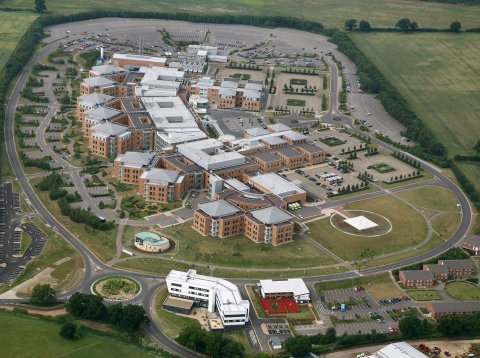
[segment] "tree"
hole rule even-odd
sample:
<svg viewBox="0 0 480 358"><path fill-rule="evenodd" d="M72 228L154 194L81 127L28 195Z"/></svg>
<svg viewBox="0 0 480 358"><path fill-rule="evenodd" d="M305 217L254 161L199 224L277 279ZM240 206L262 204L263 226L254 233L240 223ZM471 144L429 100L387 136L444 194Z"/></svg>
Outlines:
<svg viewBox="0 0 480 358"><path fill-rule="evenodd" d="M350 31L354 31L352 30L357 27L357 20L355 19L350 19L346 21L345 22L345 28Z"/></svg>
<svg viewBox="0 0 480 358"><path fill-rule="evenodd" d="M77 292L69 298L66 304L66 308L68 312L75 316L86 319L95 320L103 320L106 316L107 311L102 298L98 296L91 294L82 294Z"/></svg>
<svg viewBox="0 0 480 358"><path fill-rule="evenodd" d="M57 301L55 296L56 294L54 289L48 284L38 284L33 288L31 297L30 302L35 305L42 306L50 306L54 305Z"/></svg>
<svg viewBox="0 0 480 358"><path fill-rule="evenodd" d="M150 321L146 315L144 308L138 305L129 304L123 307L123 313L118 326L128 332L133 333L139 330L140 325L143 323L147 323Z"/></svg>
<svg viewBox="0 0 480 358"><path fill-rule="evenodd" d="M326 331L324 337L323 343L326 344L330 344L335 342L337 338L336 336L336 332L335 328L331 327L329 327Z"/></svg>
<svg viewBox="0 0 480 358"><path fill-rule="evenodd" d="M450 31L453 32L457 33L460 32L461 27L461 23L459 21L455 21L450 24Z"/></svg>
<svg viewBox="0 0 480 358"><path fill-rule="evenodd" d="M371 26L368 21L362 20L359 24L359 30L363 32L366 32L371 31Z"/></svg>
<svg viewBox="0 0 480 358"><path fill-rule="evenodd" d="M422 323L420 319L418 317L414 316L408 316L404 318L399 322L399 329L403 336L403 337L408 338L415 338L419 337L422 333Z"/></svg>
<svg viewBox="0 0 480 358"><path fill-rule="evenodd" d="M310 341L308 337L304 335L297 336L288 338L285 342L285 348L288 353L295 357L299 358L303 357L311 351L311 345Z"/></svg>
<svg viewBox="0 0 480 358"><path fill-rule="evenodd" d="M413 21L412 21L410 25L410 31L416 31L418 29L418 25L417 22Z"/></svg>
<svg viewBox="0 0 480 358"><path fill-rule="evenodd" d="M35 11L38 13L42 13L46 11L47 9L45 2L45 0L35 0Z"/></svg>
<svg viewBox="0 0 480 358"><path fill-rule="evenodd" d="M480 140L478 140L476 144L475 144L473 148L476 152L478 154L480 154Z"/></svg>
<svg viewBox="0 0 480 358"><path fill-rule="evenodd" d="M403 19L399 20L395 26L396 27L400 29L402 31L409 31L411 30L411 26L412 22L407 18L401 18Z"/></svg>
<svg viewBox="0 0 480 358"><path fill-rule="evenodd" d="M65 323L61 328L59 332L59 335L65 339L74 340L79 338L78 330L78 326L76 324L72 323Z"/></svg>

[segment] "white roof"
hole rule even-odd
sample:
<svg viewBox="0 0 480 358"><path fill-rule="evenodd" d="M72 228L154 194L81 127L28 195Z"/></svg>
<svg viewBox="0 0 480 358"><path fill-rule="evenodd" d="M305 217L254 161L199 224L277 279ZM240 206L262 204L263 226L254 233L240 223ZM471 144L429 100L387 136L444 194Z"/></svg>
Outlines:
<svg viewBox="0 0 480 358"><path fill-rule="evenodd" d="M98 87L102 86L103 87L111 86L115 84L116 82L107 78L100 76L96 76L94 77L89 77L84 79L83 82L89 86Z"/></svg>
<svg viewBox="0 0 480 358"><path fill-rule="evenodd" d="M140 61L148 61L154 63L165 63L167 59L163 57L157 57L141 55L131 54L124 54L114 53L112 59L124 59Z"/></svg>
<svg viewBox="0 0 480 358"><path fill-rule="evenodd" d="M309 291L303 280L304 279L289 279L285 280L260 280L260 284L262 288L262 292L265 294L284 293L288 292L292 292L294 296L298 297L304 295L309 295Z"/></svg>
<svg viewBox="0 0 480 358"><path fill-rule="evenodd" d="M219 93L220 97L224 97L228 96L231 97L235 97L237 92L238 91L234 88L226 87L222 87L219 91Z"/></svg>
<svg viewBox="0 0 480 358"><path fill-rule="evenodd" d="M168 281L189 282L194 286L207 287L215 291L218 299L224 308L230 312L234 312L235 311L245 313L249 307L249 302L242 299L239 289L236 285L226 280L218 278L196 274L196 270L191 269L185 272L174 270L171 271L166 278L167 283Z"/></svg>
<svg viewBox="0 0 480 358"><path fill-rule="evenodd" d="M270 225L271 224L277 224L285 222L291 220L292 216L284 211L274 206L273 206L262 209L256 210L250 212L253 216L255 218L264 224Z"/></svg>
<svg viewBox="0 0 480 358"><path fill-rule="evenodd" d="M228 178L230 179L226 179L225 182L226 186L228 186L235 189L239 191L246 192L250 191L250 187L237 179L233 178Z"/></svg>
<svg viewBox="0 0 480 358"><path fill-rule="evenodd" d="M428 356L422 353L413 347L409 344L405 342L396 342L398 343L393 343L387 346L380 350L376 353L377 357L382 358L428 358Z"/></svg>
<svg viewBox="0 0 480 358"><path fill-rule="evenodd" d="M93 131L97 134L102 134L110 136L114 136L122 134L128 131L128 127L121 125L116 124L109 122L105 122L107 123L100 124L93 127L92 128Z"/></svg>
<svg viewBox="0 0 480 358"><path fill-rule="evenodd" d="M180 175L178 172L170 170L156 168L152 168L143 172L140 178L145 179L152 183L157 184L164 184L175 183Z"/></svg>
<svg viewBox="0 0 480 358"><path fill-rule="evenodd" d="M180 81L184 78L185 72L179 70L175 68L164 67L160 67L156 66L150 67L142 66L139 70L140 73L144 73L144 77L142 79L140 83L144 85L154 86L160 82L158 81Z"/></svg>
<svg viewBox="0 0 480 358"><path fill-rule="evenodd" d="M267 127L271 129L272 131L277 132L290 131L291 129L290 127L286 125L281 123L277 123L277 124L268 125Z"/></svg>
<svg viewBox="0 0 480 358"><path fill-rule="evenodd" d="M222 217L232 215L241 211L240 209L230 204L224 200L215 201L204 203L198 205L198 209L202 210L207 214L212 217Z"/></svg>
<svg viewBox="0 0 480 358"><path fill-rule="evenodd" d="M266 173L252 177L251 176L251 180L257 183L270 192L277 195L281 197L285 197L297 193L305 193L305 191L287 180L274 173Z"/></svg>
<svg viewBox="0 0 480 358"><path fill-rule="evenodd" d="M352 226L356 229L361 231L362 230L370 229L371 228L379 226L374 222L367 218L363 216L358 216L356 217L355 217L344 220L346 223Z"/></svg>
<svg viewBox="0 0 480 358"><path fill-rule="evenodd" d="M212 170L230 167L244 164L246 160L244 156L234 151L227 150L221 141L211 138L207 139L183 144L177 146L178 152L186 157L204 169L208 170Z"/></svg>
<svg viewBox="0 0 480 358"><path fill-rule="evenodd" d="M220 87L223 88L230 88L235 89L239 87L239 82L235 80L226 79L221 83Z"/></svg>
<svg viewBox="0 0 480 358"><path fill-rule="evenodd" d="M126 165L130 167L141 167L149 165L152 161L156 154L150 153L128 151L123 154L119 155L115 160L115 161L124 163Z"/></svg>
<svg viewBox="0 0 480 358"><path fill-rule="evenodd" d="M258 83L253 82L249 82L245 85L245 89L247 90L251 90L260 91L263 89L263 85Z"/></svg>

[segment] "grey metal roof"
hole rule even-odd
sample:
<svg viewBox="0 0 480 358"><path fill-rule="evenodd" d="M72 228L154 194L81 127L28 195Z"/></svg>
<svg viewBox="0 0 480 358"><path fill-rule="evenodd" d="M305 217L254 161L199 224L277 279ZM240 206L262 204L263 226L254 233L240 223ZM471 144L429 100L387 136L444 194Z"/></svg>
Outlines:
<svg viewBox="0 0 480 358"><path fill-rule="evenodd" d="M292 216L284 211L274 206L258 210L250 211L254 218L265 224L276 224L285 222L291 220Z"/></svg>
<svg viewBox="0 0 480 358"><path fill-rule="evenodd" d="M107 78L101 76L98 76L94 77L85 78L83 81L83 82L90 86L98 87L101 86L110 86L116 83L116 82Z"/></svg>
<svg viewBox="0 0 480 358"><path fill-rule="evenodd" d="M245 132L254 137L257 136L265 135L269 133L268 131L260 127L254 127L252 128L246 129Z"/></svg>
<svg viewBox="0 0 480 358"><path fill-rule="evenodd" d="M425 269L433 273L434 274L448 274L448 269L446 266L437 264L428 264L430 265L425 265Z"/></svg>
<svg viewBox="0 0 480 358"><path fill-rule="evenodd" d="M103 107L98 107L93 109L86 112L87 116L88 117L103 120L107 120L112 118L122 113L122 112L119 111L114 109Z"/></svg>
<svg viewBox="0 0 480 358"><path fill-rule="evenodd" d="M80 96L79 99L81 103L89 103L93 105L101 105L114 98L115 97L95 92L93 93L92 93Z"/></svg>
<svg viewBox="0 0 480 358"><path fill-rule="evenodd" d="M404 274L403 275L407 281L410 280L432 280L434 279L433 274L432 272L424 270L408 270L406 271L399 271Z"/></svg>
<svg viewBox="0 0 480 358"><path fill-rule="evenodd" d="M127 131L128 127L121 125L116 124L109 122L108 122L101 124L97 125L92 128L96 133L101 133L112 136L118 135L123 133Z"/></svg>
<svg viewBox="0 0 480 358"><path fill-rule="evenodd" d="M156 168L152 168L152 169L144 171L140 178L149 180L149 182L157 184L162 184L175 183L178 178L180 174L178 172L170 170Z"/></svg>
<svg viewBox="0 0 480 358"><path fill-rule="evenodd" d="M298 132L292 131L290 132L285 134L282 136L292 140L303 140L307 138L308 137Z"/></svg>
<svg viewBox="0 0 480 358"><path fill-rule="evenodd" d="M291 130L291 128L290 127L286 125L281 123L277 123L277 124L268 125L267 127L273 131L276 132L281 132Z"/></svg>
<svg viewBox="0 0 480 358"><path fill-rule="evenodd" d="M275 136L270 136L268 137L262 138L261 140L271 145L274 145L286 143L286 141L279 137Z"/></svg>
<svg viewBox="0 0 480 358"><path fill-rule="evenodd" d="M303 154L295 150L288 146L284 147L282 147L274 149L273 151L281 154L288 157L293 158L301 156L303 156Z"/></svg>
<svg viewBox="0 0 480 358"><path fill-rule="evenodd" d="M92 71L93 71L100 74L111 74L124 72L126 71L122 68L114 65L107 64L105 65L92 66Z"/></svg>
<svg viewBox="0 0 480 358"><path fill-rule="evenodd" d="M152 159L156 156L154 155L156 154L150 153L128 151L123 154L118 156L115 161L120 161L125 163L132 164L140 166L145 166L151 163Z"/></svg>
<svg viewBox="0 0 480 358"><path fill-rule="evenodd" d="M204 203L198 205L198 209L202 210L207 214L212 217L222 217L232 215L240 211L240 209L230 204L224 200L215 201Z"/></svg>
<svg viewBox="0 0 480 358"><path fill-rule="evenodd" d="M457 301L453 302L433 302L431 303L433 310L437 313L463 313L480 312L480 301Z"/></svg>

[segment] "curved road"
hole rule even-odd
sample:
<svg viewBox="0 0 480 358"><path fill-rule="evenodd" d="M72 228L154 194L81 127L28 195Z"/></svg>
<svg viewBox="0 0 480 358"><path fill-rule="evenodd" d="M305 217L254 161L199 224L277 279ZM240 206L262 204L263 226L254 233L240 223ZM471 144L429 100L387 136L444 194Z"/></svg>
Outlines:
<svg viewBox="0 0 480 358"><path fill-rule="evenodd" d="M5 138L7 153L15 176L19 182L25 194L31 202L34 209L43 220L67 240L82 255L85 265L85 270L83 278L78 289L83 292L90 292L90 285L100 277L116 274L125 274L125 270L110 267L99 260L88 247L79 241L54 217L50 213L36 195L29 183L28 179L23 171L19 156L16 150L14 135L14 116L17 102L21 91L34 65L56 48L58 39L40 49L23 69L8 101L5 124ZM438 247L426 253L394 263L358 271L352 271L334 274L311 277L304 279L308 282L324 280L334 280L354 277L360 275L368 275L387 271L395 269L431 258L453 246L466 235L471 225L472 211L470 204L464 193L446 176L438 169L430 163L420 160L423 169L433 174L442 181L443 185L452 191L458 199L462 212L462 220L454 235L447 241ZM129 276L137 280L142 284L141 303L151 320L153 321L153 306L154 292L164 284L162 277L134 272L128 272ZM331 69L332 87L329 112L323 117L324 122L350 126L351 130L363 135L366 133L356 131L351 122L351 118L337 112L338 76L336 66L329 60ZM202 356L181 346L169 338L153 324L144 327L146 333L158 344L168 351L182 357L193 358ZM372 141L384 149L390 151L398 150L372 136ZM241 284L249 282L256 282L256 280L237 279L231 281ZM332 120L336 117L341 120ZM419 159L410 155L412 158Z"/></svg>

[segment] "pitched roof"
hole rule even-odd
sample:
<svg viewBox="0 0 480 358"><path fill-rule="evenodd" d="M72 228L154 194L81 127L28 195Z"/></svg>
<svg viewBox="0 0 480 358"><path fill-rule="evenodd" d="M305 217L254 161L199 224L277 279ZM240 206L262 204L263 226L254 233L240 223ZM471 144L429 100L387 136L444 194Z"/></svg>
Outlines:
<svg viewBox="0 0 480 358"><path fill-rule="evenodd" d="M480 236L475 235L471 235L471 236L464 238L463 243L464 244L470 245L478 247L480 247Z"/></svg>
<svg viewBox="0 0 480 358"><path fill-rule="evenodd" d="M448 274L448 269L446 266L437 264L428 264L430 265L425 265L424 268L425 269L433 273L434 274Z"/></svg>
<svg viewBox="0 0 480 358"><path fill-rule="evenodd" d="M152 183L158 184L162 184L175 183L178 178L180 174L178 172L170 170L156 168L152 168L143 172L140 178L145 179Z"/></svg>
<svg viewBox="0 0 480 358"><path fill-rule="evenodd" d="M84 83L90 86L98 87L101 86L110 86L116 83L116 82L107 78L100 76L95 76L97 77L93 77L85 78L83 81Z"/></svg>
<svg viewBox="0 0 480 358"><path fill-rule="evenodd" d="M283 137L285 137L291 140L295 140L294 141L298 140L302 140L307 138L308 137L298 132L292 131L291 132L284 134Z"/></svg>
<svg viewBox="0 0 480 358"><path fill-rule="evenodd" d="M258 210L250 211L254 218L265 224L276 224L285 222L291 220L292 216L284 211L274 206Z"/></svg>
<svg viewBox="0 0 480 358"><path fill-rule="evenodd" d="M469 259L462 259L458 260L439 260L439 264L445 265L447 266L449 270L456 269L469 270L474 268L474 266L473 262Z"/></svg>
<svg viewBox="0 0 480 358"><path fill-rule="evenodd" d="M122 68L114 65L107 64L103 65L93 66L91 70L97 73L102 74L111 74L124 72L126 71Z"/></svg>
<svg viewBox="0 0 480 358"><path fill-rule="evenodd" d="M203 211L210 216L215 217L222 217L232 215L240 211L240 209L230 204L224 200L215 201L204 203L198 205L198 209Z"/></svg>
<svg viewBox="0 0 480 358"><path fill-rule="evenodd" d="M290 127L286 125L281 123L277 123L277 124L268 125L267 127L273 131L276 132L281 132L291 130L291 128Z"/></svg>
<svg viewBox="0 0 480 358"><path fill-rule="evenodd" d="M404 275L405 280L409 281L410 280L432 280L434 279L433 274L432 272L424 270L409 270L405 271L400 271L400 273Z"/></svg>
<svg viewBox="0 0 480 358"><path fill-rule="evenodd" d="M101 105L114 98L115 97L95 92L88 94L78 97L81 103L87 103L93 105Z"/></svg>
<svg viewBox="0 0 480 358"><path fill-rule="evenodd" d="M261 135L265 135L269 133L268 131L260 127L255 127L247 129L246 128L245 132L253 137L259 136Z"/></svg>
<svg viewBox="0 0 480 358"><path fill-rule="evenodd" d="M146 166L151 163L152 160L155 156L155 154L150 153L138 152L128 151L123 154L118 156L115 160L121 162L126 163L130 165L134 165L139 167Z"/></svg>
<svg viewBox="0 0 480 358"><path fill-rule="evenodd" d="M100 124L93 127L92 126L92 130L96 133L100 133L105 134L111 136L115 136L123 133L127 131L128 127L121 125L116 124L109 122L105 122L107 123Z"/></svg>
<svg viewBox="0 0 480 358"><path fill-rule="evenodd" d="M433 309L436 313L463 313L480 312L480 301L457 301L453 302L432 302L431 305Z"/></svg>
<svg viewBox="0 0 480 358"><path fill-rule="evenodd" d="M87 116L87 117L97 119L103 120L107 120L112 118L122 113L122 112L119 111L114 109L103 107L97 107L86 112Z"/></svg>
<svg viewBox="0 0 480 358"><path fill-rule="evenodd" d="M270 136L268 137L263 138L260 140L268 144L273 145L282 144L287 142L281 138L277 136Z"/></svg>

